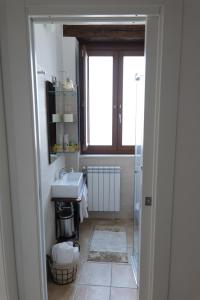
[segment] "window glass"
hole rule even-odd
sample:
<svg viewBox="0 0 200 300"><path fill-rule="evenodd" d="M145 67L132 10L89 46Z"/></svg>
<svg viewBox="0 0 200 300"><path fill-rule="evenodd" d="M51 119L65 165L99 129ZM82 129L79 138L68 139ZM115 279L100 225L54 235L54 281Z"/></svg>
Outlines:
<svg viewBox="0 0 200 300"><path fill-rule="evenodd" d="M87 139L88 145L112 145L112 121L113 117L112 113L113 95L113 56L89 56L89 84L88 89L89 93L88 98L88 126Z"/></svg>
<svg viewBox="0 0 200 300"><path fill-rule="evenodd" d="M136 103L136 99L144 96L144 86L142 90L140 86L140 77L144 77L145 63L143 56L123 56L123 88L122 111L122 146L135 145L135 125Z"/></svg>

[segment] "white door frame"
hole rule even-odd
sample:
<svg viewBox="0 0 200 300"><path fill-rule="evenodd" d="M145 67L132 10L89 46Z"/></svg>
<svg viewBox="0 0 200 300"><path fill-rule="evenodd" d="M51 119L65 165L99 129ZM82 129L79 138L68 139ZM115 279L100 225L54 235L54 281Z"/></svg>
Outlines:
<svg viewBox="0 0 200 300"><path fill-rule="evenodd" d="M162 31L161 20L157 17L150 17L147 18L145 55L146 61L145 88L144 119L143 155L142 164L142 181L141 214L139 240L140 240L139 251L140 255L139 274L139 298L144 299L153 299L152 291L153 287L154 269L154 248L155 230L154 232L156 217L156 204L157 200L154 189L154 185L156 185L156 167L155 163L157 160L157 145L158 139L157 139L159 127L159 110L160 100L157 89L159 85L158 81L160 77L160 71L158 66L161 64L161 46L159 42L162 38ZM145 206L145 197L152 197L152 206Z"/></svg>
<svg viewBox="0 0 200 300"><path fill-rule="evenodd" d="M154 168L154 161L156 158L156 154L154 150L156 141L156 129L160 125L157 123L159 111L156 109L159 104L159 99L156 94L156 83L159 77L158 66L160 64L159 49L159 16L150 16L146 18L145 37L145 59L146 63L145 70L145 88L144 111L144 133L143 140L141 145L142 149L139 157L135 157L135 168L136 176L141 176L142 180L142 188L139 192L141 201L140 206L139 233L139 255L140 253L138 272L136 271L134 259L132 261L134 273L139 290L140 298L145 300L147 295L150 295L148 288L152 272L151 260L154 258L150 255L151 251L150 250L152 246L152 252L155 244L151 244L151 241L154 233L152 229L155 221L152 217L153 212L155 208L154 204L156 200L153 191L153 183L155 179ZM146 196L151 197L153 202L151 207L144 205L144 200ZM141 189L135 185L136 188ZM151 218L153 222L151 225ZM132 257L134 258L134 252Z"/></svg>
<svg viewBox="0 0 200 300"><path fill-rule="evenodd" d="M158 34L159 16L142 17L146 25L145 52L145 58L147 62L145 80L145 113L144 144L144 151L143 158L144 162L143 175L144 180L143 189L143 193L142 200L146 194L147 195L153 196L152 186L153 186L154 177L153 169L154 149L156 140L154 136L154 127L159 126L153 119L157 120L159 111L156 111L156 101L159 102L159 99L156 98L156 84L159 74L157 71L160 61L158 55L159 50L158 43L159 38ZM155 220L152 219L152 212L155 207L147 208L142 205L142 230L140 234L142 237L140 249L140 261L142 262L141 267L139 265L139 282L141 282L141 288L139 287L140 300L145 300L148 294L150 296L150 274L154 273L151 269L152 266L150 260L154 258L148 254L151 245L153 253L154 244L150 243L154 233L152 229L154 225ZM49 18L44 16L41 17L30 17L30 38L31 44L30 46L32 57L31 61L33 78L32 82L33 84L33 103L35 127L35 136L37 140L37 145L39 145L39 128L37 116L38 112L37 107L37 103L40 99L37 99L36 82L37 80L34 60L35 56L33 26L34 21L37 22L49 22ZM45 286L46 279L44 269L45 271L45 257L44 253L45 249L43 240L45 240L43 227L41 227L40 235L41 237L40 241L41 247L41 257L43 257L42 266L44 296L46 291ZM91 18L78 16L75 18L67 16L64 19L66 24L73 23L75 24L91 22ZM37 160L38 180L41 185L40 170L40 151L38 146L37 153ZM40 200L38 211L40 211L38 218L44 218L41 214L42 210L41 202ZM51 22L58 22L60 19L53 15L51 17ZM41 187L38 195L42 200ZM108 16L107 22L114 22ZM122 16L120 19L126 21L127 18ZM45 221L40 221L41 226ZM146 143L146 137L149 142ZM115 22L117 22L117 18L115 18ZM137 22L137 17L134 18ZM150 223L151 218L153 223Z"/></svg>
<svg viewBox="0 0 200 300"><path fill-rule="evenodd" d="M140 300L167 300L170 259L170 238L173 191L173 183L175 152L177 103L178 95L179 61L181 34L182 0L177 0L176 3L169 1L162 7L153 5L143 6L130 5L104 6L99 5L91 6L84 5L84 7L71 5L61 6L57 5L28 7L25 16L24 8L21 4L17 6L15 12L18 16L18 23L12 23L13 10L9 11L9 23L8 36L9 50L3 44L3 56L10 64L15 63L19 66L11 72L3 65L3 74L9 81L5 82L6 100L6 119L8 130L9 157L11 169L11 186L13 193L14 219L15 227L14 231L17 251L18 278L20 282L19 287L21 299L38 300L44 300L45 279L42 275L44 258L42 242L45 233L41 232L42 217L40 213L39 184L38 168L35 164L38 153L37 143L35 139L36 129L33 123L34 118L30 119L30 113L34 115L33 96L31 101L30 85L27 79L31 80L31 69L25 54L18 65L17 58L13 54L12 50L24 52L28 47L28 21L26 25L23 18L31 16L54 15L63 17L67 15L108 15L128 15L132 13L144 15L159 15L160 28L159 41L160 41L158 74L161 78L157 77L156 92L158 104L156 108L158 118L156 120L159 125L156 129L159 135L154 145L155 156L154 167L154 204L150 220L152 233L149 266L152 275L145 289L146 298L142 298L142 293ZM24 152L24 144L19 136L21 132L25 134L24 138L28 140L28 152ZM20 110L25 109L24 124L19 120ZM15 127L11 129L10 122L10 114L11 112ZM168 52L169 48L173 48L172 52ZM10 150L14 144L14 152ZM15 99L20 100L17 104ZM15 84L16 78L18 84Z"/></svg>
<svg viewBox="0 0 200 300"><path fill-rule="evenodd" d="M2 78L1 61L0 64L0 298L4 300L18 300L17 280L15 260L14 241L13 236L11 199L10 195L9 172L7 150L6 129L5 125L4 106L3 97Z"/></svg>

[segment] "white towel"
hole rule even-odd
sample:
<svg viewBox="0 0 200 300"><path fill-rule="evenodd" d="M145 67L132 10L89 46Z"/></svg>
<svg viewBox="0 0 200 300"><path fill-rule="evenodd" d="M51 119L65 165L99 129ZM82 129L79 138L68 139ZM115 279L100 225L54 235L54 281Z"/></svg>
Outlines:
<svg viewBox="0 0 200 300"><path fill-rule="evenodd" d="M74 249L73 262L78 263L79 259L79 248L78 247L74 247L73 251Z"/></svg>
<svg viewBox="0 0 200 300"><path fill-rule="evenodd" d="M69 264L73 262L74 256L74 250L73 243L71 242L62 242L64 243L59 243L53 246L52 249L52 254L53 262L56 264Z"/></svg>
<svg viewBox="0 0 200 300"><path fill-rule="evenodd" d="M80 204L80 222L84 222L83 221L84 218L88 218L88 212L87 207L88 209L88 203L87 198L88 192L86 184L84 184L83 189L82 196Z"/></svg>

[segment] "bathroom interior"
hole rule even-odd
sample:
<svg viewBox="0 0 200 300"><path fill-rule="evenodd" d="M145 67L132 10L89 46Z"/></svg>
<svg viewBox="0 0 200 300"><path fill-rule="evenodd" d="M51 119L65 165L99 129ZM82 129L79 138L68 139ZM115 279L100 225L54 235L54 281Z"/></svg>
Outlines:
<svg viewBox="0 0 200 300"><path fill-rule="evenodd" d="M137 299L139 246L139 229L141 185L142 171L136 164L136 155L138 150L137 163L141 157L141 148L142 142L145 62L144 49L145 23L140 21L132 24L92 25L73 25L65 23L35 22L33 26L33 43L36 95L37 127L38 136L42 210L44 223L45 249L47 260L47 284L49 300L79 299L84 300ZM63 251L65 244L65 256Z"/></svg>

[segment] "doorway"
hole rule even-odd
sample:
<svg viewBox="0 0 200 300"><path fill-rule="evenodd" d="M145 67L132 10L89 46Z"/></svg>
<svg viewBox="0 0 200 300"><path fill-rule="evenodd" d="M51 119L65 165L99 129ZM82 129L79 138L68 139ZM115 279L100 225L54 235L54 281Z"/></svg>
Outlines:
<svg viewBox="0 0 200 300"><path fill-rule="evenodd" d="M141 237L137 238L137 242L136 243L136 238L135 241L134 245L136 246L137 243L137 248L139 249L140 247L139 248L140 242L140 238ZM139 272L140 268L138 268L138 272L136 269L137 274L136 272L137 275L136 276L137 279L140 275L141 277L141 273ZM137 225L139 225L139 221L141 221L141 213L140 211L140 215L138 219L137 220ZM141 188L139 192L140 194L140 199L142 199L142 192ZM142 152L141 151L141 143L140 145L140 152L139 154L141 159ZM141 230L141 229L138 232L140 236ZM138 263L138 267L140 265L139 261ZM153 141L152 139L152 143L153 145ZM61 161L60 163L62 164ZM155 69L155 66L154 67ZM142 110L141 111L142 113ZM151 133L152 135L152 132ZM139 227L140 229L140 226ZM144 270L143 271L144 273Z"/></svg>

